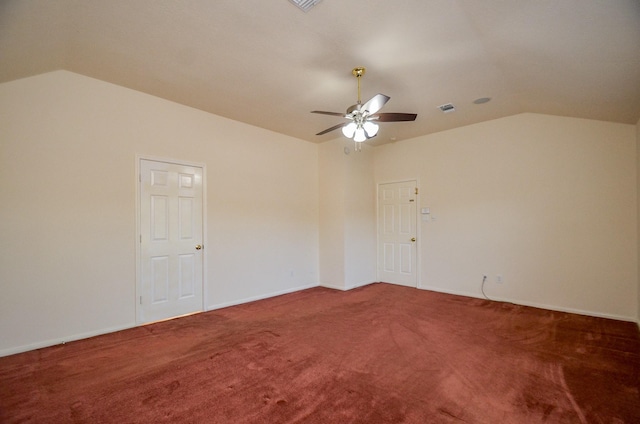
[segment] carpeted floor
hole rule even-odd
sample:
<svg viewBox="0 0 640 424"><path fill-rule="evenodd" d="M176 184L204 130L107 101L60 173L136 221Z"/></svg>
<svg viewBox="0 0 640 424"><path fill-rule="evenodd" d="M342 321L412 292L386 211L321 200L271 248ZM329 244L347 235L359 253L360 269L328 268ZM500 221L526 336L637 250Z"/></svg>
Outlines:
<svg viewBox="0 0 640 424"><path fill-rule="evenodd" d="M0 358L0 421L4 423L323 423L640 423L640 335L636 324L449 295L385 284L375 284L346 292L318 288L12 356Z"/></svg>

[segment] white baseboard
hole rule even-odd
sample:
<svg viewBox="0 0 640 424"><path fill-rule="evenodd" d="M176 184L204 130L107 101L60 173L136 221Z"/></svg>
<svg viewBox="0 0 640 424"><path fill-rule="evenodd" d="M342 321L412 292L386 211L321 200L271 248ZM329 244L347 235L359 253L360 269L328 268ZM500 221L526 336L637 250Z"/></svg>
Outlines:
<svg viewBox="0 0 640 424"><path fill-rule="evenodd" d="M330 289L342 291L347 291L348 289L343 286L332 284L324 284L322 283L318 285L321 287L328 288Z"/></svg>
<svg viewBox="0 0 640 424"><path fill-rule="evenodd" d="M637 317L634 317L590 311L578 309L538 303L491 296L489 300L500 302L512 303L517 305L533 307L548 310L571 313L582 315L611 319L624 321L637 322L640 329L640 324ZM419 289L420 289L449 294L465 296L474 298L485 299L481 294L461 291L441 289L443 288L428 286L420 286Z"/></svg>
<svg viewBox="0 0 640 424"><path fill-rule="evenodd" d="M132 323L120 326L106 328L84 333L80 333L58 338L48 340L1 350L0 351L0 357L16 354L38 349L66 343L97 336L128 329L136 327L135 321Z"/></svg>
<svg viewBox="0 0 640 424"><path fill-rule="evenodd" d="M326 284L322 283L318 285L322 287L343 291L346 291L365 286L371 284L375 283L375 281L365 281L367 282L363 282L346 286L342 286L330 284Z"/></svg>
<svg viewBox="0 0 640 424"><path fill-rule="evenodd" d="M309 284L279 291L267 293L241 299L210 305L206 307L206 311L209 311L229 307L260 300L295 292L315 287L318 287L318 284Z"/></svg>
<svg viewBox="0 0 640 424"><path fill-rule="evenodd" d="M25 345L0 350L0 357L7 356L92 337L137 327L136 323L133 322L128 324L82 333L75 334ZM259 295L233 301L210 305L205 309L208 311L260 300L291 293L319 286L342 291L346 291L371 284L375 283L375 281L370 281L348 286L347 287L328 284L311 284ZM640 320L636 317L624 316L577 309L517 300L491 297L492 301L504 302L550 310L611 319L633 322L637 323L640 331ZM419 286L418 289L476 298L485 299L477 293L443 289L438 287L424 286Z"/></svg>

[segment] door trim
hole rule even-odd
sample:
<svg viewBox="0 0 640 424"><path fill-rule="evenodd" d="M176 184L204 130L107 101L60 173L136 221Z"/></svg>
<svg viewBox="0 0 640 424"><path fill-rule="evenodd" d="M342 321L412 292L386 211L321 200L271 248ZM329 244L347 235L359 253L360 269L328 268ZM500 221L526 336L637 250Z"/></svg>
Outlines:
<svg viewBox="0 0 640 424"><path fill-rule="evenodd" d="M415 182L418 192L416 206L416 233L417 237L416 244L416 288L421 289L421 240L422 236L421 227L421 219L419 219L419 212L422 204L421 199L422 191L419 178L408 178L404 179L382 181L376 182L376 279L380 281L379 271L380 267L378 251L380 240L379 233L380 235L379 196L380 185L411 182Z"/></svg>
<svg viewBox="0 0 640 424"><path fill-rule="evenodd" d="M140 217L141 209L140 200L142 187L141 184L141 160L169 163L178 165L198 167L202 169L202 229L203 233L202 237L204 249L202 251L203 268L202 283L202 311L206 311L206 299L208 298L207 279L207 255L209 248L207 237L207 190L206 165L202 163L155 156L135 154L135 172L134 176L136 184L135 197L135 232L134 236L136 269L135 274L134 321L136 326L145 325L149 323L142 323L139 318L139 309L140 305L139 300L142 293L142 257L140 237L141 237L141 228Z"/></svg>

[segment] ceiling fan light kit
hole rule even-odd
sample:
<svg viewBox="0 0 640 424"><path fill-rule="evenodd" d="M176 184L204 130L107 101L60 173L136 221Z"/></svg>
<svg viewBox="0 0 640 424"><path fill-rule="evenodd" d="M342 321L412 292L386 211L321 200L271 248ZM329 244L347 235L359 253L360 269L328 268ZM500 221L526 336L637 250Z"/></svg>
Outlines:
<svg viewBox="0 0 640 424"><path fill-rule="evenodd" d="M412 121L416 120L417 114L399 113L376 113L389 101L390 97L383 94L377 94L368 101L363 104L361 101L361 91L360 80L367 70L363 67L356 67L351 71L357 80L357 103L348 108L345 114L335 112L319 111L312 111L312 113L343 117L351 122L336 125L318 133L317 135L322 135L337 129L341 128L344 136L353 139L355 143L355 151L361 151L361 143L377 135L379 128L378 122L389 122Z"/></svg>

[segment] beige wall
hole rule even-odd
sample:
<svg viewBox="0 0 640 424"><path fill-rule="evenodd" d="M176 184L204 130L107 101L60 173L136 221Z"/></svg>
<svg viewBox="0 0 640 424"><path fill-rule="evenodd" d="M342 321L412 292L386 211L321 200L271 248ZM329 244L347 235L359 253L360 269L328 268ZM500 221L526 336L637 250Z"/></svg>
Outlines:
<svg viewBox="0 0 640 424"><path fill-rule="evenodd" d="M319 144L319 196L320 200L319 217L319 281L322 286L345 290L345 228L344 224L345 220L346 185L344 183L346 176L346 159L338 140Z"/></svg>
<svg viewBox="0 0 640 424"><path fill-rule="evenodd" d="M479 297L482 275L488 275L486 292L492 298L557 309L635 320L638 314L638 233L635 126L596 121L531 114L523 114L383 146L375 150L375 169L377 182L418 178L421 186L420 207L430 207L435 221L421 222L421 260L420 287ZM497 274L503 276L504 284L495 283Z"/></svg>
<svg viewBox="0 0 640 424"><path fill-rule="evenodd" d="M205 308L213 308L318 285L318 150L316 145L212 115L117 86L67 72L59 71L0 85L0 233L1 237L0 254L0 355L135 325L135 159L138 154L203 163L207 170L207 264Z"/></svg>
<svg viewBox="0 0 640 424"><path fill-rule="evenodd" d="M376 281L376 235L375 188L373 166L373 149L365 146L361 152L353 152L353 142L342 138L321 144L319 148L320 200L320 282L323 286L345 290L371 283ZM350 154L345 154L345 147L350 148Z"/></svg>
<svg viewBox="0 0 640 424"><path fill-rule="evenodd" d="M376 183L417 178L421 185L420 207L430 207L434 221L420 222L420 288L479 296L482 275L488 275L486 293L493 298L551 308L633 320L640 317L638 203L640 184L640 122L636 126L532 114L523 114L344 155L343 148L350 145L342 137L319 146L226 119L72 73L60 71L0 85L0 285L0 355L128 327L135 324L135 156L144 155L202 163L207 167L207 263L205 308L210 309L318 285L347 289L376 280ZM504 276L504 284L495 284L497 274Z"/></svg>
<svg viewBox="0 0 640 424"><path fill-rule="evenodd" d="M345 182L347 189L345 203L345 281L347 288L357 287L377 281L376 262L376 231L377 227L376 218L376 191L373 161L375 149L363 146L361 152L352 152L347 157L346 165L347 169ZM355 142L341 138L340 145L349 147L352 151Z"/></svg>

